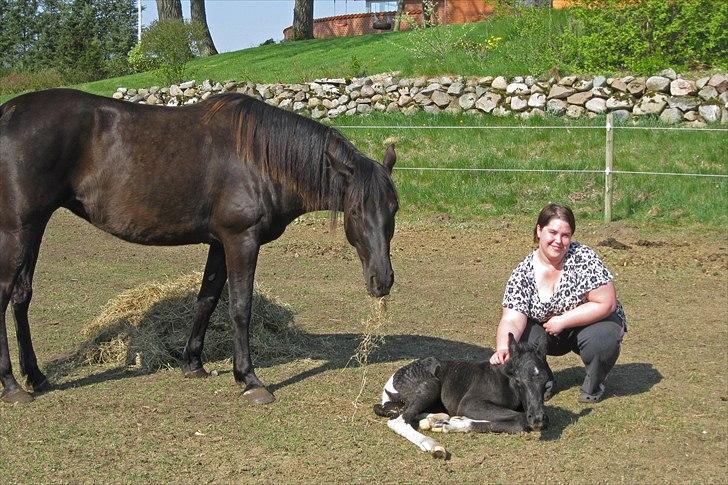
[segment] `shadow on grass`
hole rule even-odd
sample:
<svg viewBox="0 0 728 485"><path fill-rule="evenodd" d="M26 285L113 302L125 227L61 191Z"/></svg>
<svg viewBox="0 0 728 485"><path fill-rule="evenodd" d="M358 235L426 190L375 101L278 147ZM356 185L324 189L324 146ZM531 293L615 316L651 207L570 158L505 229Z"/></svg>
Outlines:
<svg viewBox="0 0 728 485"><path fill-rule="evenodd" d="M606 381L606 391L603 400L616 396L627 396L641 394L647 392L656 384L662 380L662 374L649 363L629 363L623 364L617 363L610 373ZM585 378L585 369L579 365L569 368L554 373L558 391L580 386Z"/></svg>
<svg viewBox="0 0 728 485"><path fill-rule="evenodd" d="M183 348L194 317L196 293L191 290L173 298L162 299L152 304L136 325L123 315L109 322L88 339L73 355L52 362L46 367L51 377L56 379L71 375L81 366L88 355L98 356L99 350L109 354L109 345L118 352L115 360L109 362L113 367L91 375L70 379L54 387L57 391L153 373L161 367L179 367ZM294 325L294 313L256 290L254 301L252 330L253 359L259 369L287 363L306 358L323 362L319 365L267 386L270 391L275 392L325 372L359 366L354 357L365 335L358 333L309 333ZM491 349L468 343L431 336L411 334L385 335L378 347L368 355L368 364L385 364L435 356L439 358L476 361L487 360L492 353ZM663 378L649 363L630 363L616 365L609 377L609 385L606 397L645 393ZM227 301L222 300L208 327L204 357L207 363L229 359L232 354L232 334L227 316ZM547 406L551 425L541 433L540 440L558 440L566 428L591 412L590 406L577 414L558 407ZM574 367L556 372L557 385L561 390L580 385L584 377L584 367ZM151 364L135 368L131 364L139 362ZM123 352L117 351L122 342L126 343Z"/></svg>

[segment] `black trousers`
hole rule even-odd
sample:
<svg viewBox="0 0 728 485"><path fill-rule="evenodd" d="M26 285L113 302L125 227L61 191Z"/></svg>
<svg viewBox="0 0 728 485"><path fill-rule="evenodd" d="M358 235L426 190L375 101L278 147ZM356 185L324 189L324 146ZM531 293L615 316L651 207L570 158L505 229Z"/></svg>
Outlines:
<svg viewBox="0 0 728 485"><path fill-rule="evenodd" d="M586 368L586 376L581 389L588 394L597 394L599 388L613 367L620 353L622 339L624 331L621 322L614 313L603 320L583 327L571 328L564 331L557 336L552 336L546 333L541 323L529 319L520 341L535 345L545 338L547 342L547 355L558 356L573 352L580 356Z"/></svg>

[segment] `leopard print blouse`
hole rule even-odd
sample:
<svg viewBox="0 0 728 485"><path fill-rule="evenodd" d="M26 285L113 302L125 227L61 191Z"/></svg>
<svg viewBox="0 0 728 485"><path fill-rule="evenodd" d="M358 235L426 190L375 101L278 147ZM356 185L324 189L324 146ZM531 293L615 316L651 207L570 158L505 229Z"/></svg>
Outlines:
<svg viewBox="0 0 728 485"><path fill-rule="evenodd" d="M554 293L547 301L542 301L539 296L536 284L533 263L534 253L529 254L513 271L506 285L502 305L503 307L515 310L538 322L543 323L547 321L553 316L562 314L586 302L587 293L613 280L613 276L593 250L586 246L576 242L572 242L565 256L562 275L557 283ZM616 315L626 331L626 318L621 303L617 302Z"/></svg>

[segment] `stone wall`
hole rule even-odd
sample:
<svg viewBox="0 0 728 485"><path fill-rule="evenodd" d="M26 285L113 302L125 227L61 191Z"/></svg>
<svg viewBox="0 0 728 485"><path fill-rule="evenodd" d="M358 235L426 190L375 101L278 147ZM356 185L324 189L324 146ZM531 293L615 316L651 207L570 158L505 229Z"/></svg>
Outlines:
<svg viewBox="0 0 728 485"><path fill-rule="evenodd" d="M573 118L594 117L611 111L618 120L648 116L656 117L665 123L701 126L707 123L728 123L728 74L715 74L697 79L686 79L671 70L665 70L652 77L590 77L568 76L545 79L532 76L519 76L509 79L501 76L469 77L448 76L433 78L402 78L396 73L388 73L359 78L331 78L296 84L259 84L230 81L219 83L208 81L198 84L193 81L163 88L135 89L119 88L112 97L133 102L174 106L193 103L217 93L234 91L253 96L270 104L318 119L330 119L348 115L365 115L374 111L399 112L410 115L420 111L431 113L461 113L527 117L552 115Z"/></svg>

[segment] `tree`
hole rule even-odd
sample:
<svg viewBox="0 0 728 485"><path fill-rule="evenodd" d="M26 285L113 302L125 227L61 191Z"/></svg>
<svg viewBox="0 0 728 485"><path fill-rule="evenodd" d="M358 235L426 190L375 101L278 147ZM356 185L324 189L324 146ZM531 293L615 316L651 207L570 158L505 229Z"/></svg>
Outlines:
<svg viewBox="0 0 728 485"><path fill-rule="evenodd" d="M181 20L183 19L181 3L181 0L156 0L157 7L158 13L158 17L160 21L165 20Z"/></svg>
<svg viewBox="0 0 728 485"><path fill-rule="evenodd" d="M200 52L202 56L214 55L218 53L215 46L210 33L206 17L205 4L205 0L191 0L191 18L192 22L197 22L201 24L203 31L204 38L200 46Z"/></svg>
<svg viewBox="0 0 728 485"><path fill-rule="evenodd" d="M295 0L294 10L293 31L293 40L314 39L313 28L313 20L314 0Z"/></svg>
<svg viewBox="0 0 728 485"><path fill-rule="evenodd" d="M401 18L404 13L404 0L397 0L396 13L394 19L393 31L400 31Z"/></svg>

